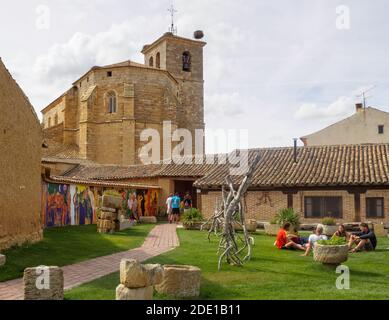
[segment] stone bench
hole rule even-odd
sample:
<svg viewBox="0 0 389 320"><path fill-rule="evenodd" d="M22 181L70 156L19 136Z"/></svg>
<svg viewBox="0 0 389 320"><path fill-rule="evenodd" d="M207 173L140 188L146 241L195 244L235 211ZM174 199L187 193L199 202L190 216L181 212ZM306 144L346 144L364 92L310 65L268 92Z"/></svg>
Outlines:
<svg viewBox="0 0 389 320"><path fill-rule="evenodd" d="M144 216L139 218L139 222L145 224L157 224L157 218L154 216Z"/></svg>

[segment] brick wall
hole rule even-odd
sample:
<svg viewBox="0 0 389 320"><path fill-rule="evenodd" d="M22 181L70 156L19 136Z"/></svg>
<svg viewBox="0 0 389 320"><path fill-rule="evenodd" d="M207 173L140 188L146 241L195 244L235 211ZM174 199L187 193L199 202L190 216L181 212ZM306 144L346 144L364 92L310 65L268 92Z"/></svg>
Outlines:
<svg viewBox="0 0 389 320"><path fill-rule="evenodd" d="M249 191L246 197L247 210L246 215L247 218L257 219L259 221L271 221L278 211L287 207L287 195L277 191L264 192L258 191ZM337 219L338 222L354 222L355 218L354 195L350 194L346 191L304 191L293 195L293 204L294 210L300 214L302 223L319 223L321 219L304 217L304 196L342 196L343 215L343 219ZM361 221L384 222L389 222L389 190L370 190L365 194L361 194ZM374 219L366 217L366 197L384 197L385 219ZM215 206L220 199L220 192L216 192L212 191L201 195L201 202L202 206L201 210L205 217L210 217L213 213Z"/></svg>

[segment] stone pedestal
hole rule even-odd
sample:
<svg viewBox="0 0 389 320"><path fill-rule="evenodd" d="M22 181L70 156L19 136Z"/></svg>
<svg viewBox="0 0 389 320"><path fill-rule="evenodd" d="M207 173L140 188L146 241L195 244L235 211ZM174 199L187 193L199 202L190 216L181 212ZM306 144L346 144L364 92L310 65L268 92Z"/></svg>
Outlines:
<svg viewBox="0 0 389 320"><path fill-rule="evenodd" d="M163 280L161 284L156 286L155 289L160 293L179 298L185 298L198 297L200 294L201 272L199 268L191 266L166 265L164 268L164 273Z"/></svg>
<svg viewBox="0 0 389 320"><path fill-rule="evenodd" d="M125 259L121 261L120 268L120 283L128 288L134 289L138 288L142 288L146 287L153 286L162 282L164 271L161 265L144 265L140 264L137 260L129 259Z"/></svg>
<svg viewBox="0 0 389 320"><path fill-rule="evenodd" d="M257 221L253 219L250 219L246 220L246 227L248 232L256 232L257 228Z"/></svg>
<svg viewBox="0 0 389 320"><path fill-rule="evenodd" d="M116 300L153 300L154 286L161 283L163 278L163 273L164 271L161 265L143 265L136 260L132 259L123 259L120 264L120 280L121 284L116 288Z"/></svg>
<svg viewBox="0 0 389 320"><path fill-rule="evenodd" d="M131 289L121 284L116 288L116 300L151 300L153 299L153 293L154 289L153 286L145 287L143 288Z"/></svg>
<svg viewBox="0 0 389 320"><path fill-rule="evenodd" d="M58 267L43 267L29 268L25 269L23 278L24 284L24 300L63 300L64 296L64 282L63 271Z"/></svg>
<svg viewBox="0 0 389 320"><path fill-rule="evenodd" d="M6 261L6 256L5 255L1 255L0 253L0 267L4 265L5 265Z"/></svg>

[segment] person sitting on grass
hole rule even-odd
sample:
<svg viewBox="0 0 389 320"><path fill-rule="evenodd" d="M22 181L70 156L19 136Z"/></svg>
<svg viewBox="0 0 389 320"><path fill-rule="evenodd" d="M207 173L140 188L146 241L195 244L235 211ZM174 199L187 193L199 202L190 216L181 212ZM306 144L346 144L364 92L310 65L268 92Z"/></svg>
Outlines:
<svg viewBox="0 0 389 320"><path fill-rule="evenodd" d="M313 249L317 242L321 240L328 240L327 236L325 235L323 235L323 226L319 224L316 228L315 231L315 233L310 235L307 243L306 246L305 254L302 256L308 256L311 250L312 249Z"/></svg>
<svg viewBox="0 0 389 320"><path fill-rule="evenodd" d="M375 234L373 230L370 230L368 224L364 223L360 223L360 228L361 232L359 232L351 236L349 243L349 248L351 253L359 252L360 251L364 250L369 251L373 251L376 249L377 243L377 239ZM356 244L356 246L353 250L352 248L354 244Z"/></svg>
<svg viewBox="0 0 389 320"><path fill-rule="evenodd" d="M344 241L349 241L350 237L350 235L346 230L344 225L342 224L340 224L337 231L336 231L332 237L333 238L337 237L339 238L343 238L346 240Z"/></svg>
<svg viewBox="0 0 389 320"><path fill-rule="evenodd" d="M298 228L295 226L294 225L293 231L288 232L287 235L288 239L298 244L300 244L304 246L308 241L308 239L309 238L300 236L299 231L298 233Z"/></svg>
<svg viewBox="0 0 389 320"><path fill-rule="evenodd" d="M279 230L275 244L276 247L281 250L282 249L287 250L292 249L305 250L303 246L294 242L293 240L289 239L288 238L287 233L292 225L289 223L285 223L281 229Z"/></svg>

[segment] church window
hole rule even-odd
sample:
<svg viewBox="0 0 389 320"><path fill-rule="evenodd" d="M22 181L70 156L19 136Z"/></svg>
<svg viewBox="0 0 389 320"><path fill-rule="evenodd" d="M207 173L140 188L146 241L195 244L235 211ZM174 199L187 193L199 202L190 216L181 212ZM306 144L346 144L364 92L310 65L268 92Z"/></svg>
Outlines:
<svg viewBox="0 0 389 320"><path fill-rule="evenodd" d="M56 125L58 125L58 114L56 114L54 120L55 118L54 123Z"/></svg>
<svg viewBox="0 0 389 320"><path fill-rule="evenodd" d="M192 71L191 70L191 54L187 51L186 50L183 54L182 58L183 62L183 71L188 72Z"/></svg>
<svg viewBox="0 0 389 320"><path fill-rule="evenodd" d="M112 71L108 71L107 73L107 77L112 77Z"/></svg>
<svg viewBox="0 0 389 320"><path fill-rule="evenodd" d="M118 112L117 111L117 101L116 94L114 92L110 92L108 95L108 110L110 114Z"/></svg>
<svg viewBox="0 0 389 320"><path fill-rule="evenodd" d="M50 129L51 125L51 119L49 116L48 121L48 126Z"/></svg>
<svg viewBox="0 0 389 320"><path fill-rule="evenodd" d="M149 66L152 67L154 66L154 61L153 57L150 57L149 62Z"/></svg>
<svg viewBox="0 0 389 320"><path fill-rule="evenodd" d="M158 52L156 56L156 68L160 69L160 53Z"/></svg>

